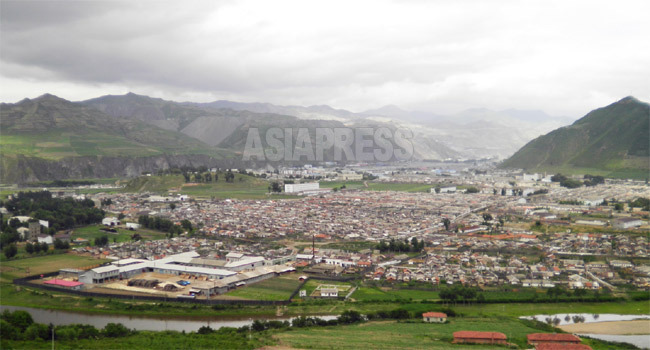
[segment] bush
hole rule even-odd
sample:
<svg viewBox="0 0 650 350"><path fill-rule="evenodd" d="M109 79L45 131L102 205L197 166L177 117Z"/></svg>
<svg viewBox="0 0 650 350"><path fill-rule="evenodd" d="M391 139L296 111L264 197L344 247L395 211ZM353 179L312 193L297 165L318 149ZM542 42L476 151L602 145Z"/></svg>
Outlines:
<svg viewBox="0 0 650 350"><path fill-rule="evenodd" d="M33 319L29 313L25 311L17 310L13 312L8 312L10 311L6 310L0 315L0 319L1 319L6 321L21 332L24 332L30 325L34 323Z"/></svg>
<svg viewBox="0 0 650 350"><path fill-rule="evenodd" d="M214 331L211 327L207 326L201 326L197 332L199 334L209 334L214 332Z"/></svg>
<svg viewBox="0 0 650 350"><path fill-rule="evenodd" d="M48 326L43 324L33 323L25 330L24 335L24 340L47 340L51 338L50 329Z"/></svg>
<svg viewBox="0 0 650 350"><path fill-rule="evenodd" d="M122 324L120 323L108 323L104 328L102 332L106 337L123 337L128 335L132 332Z"/></svg>
<svg viewBox="0 0 650 350"><path fill-rule="evenodd" d="M7 340L19 340L21 336L21 333L19 329L15 327L7 321L5 319L1 319L0 322L0 339Z"/></svg>

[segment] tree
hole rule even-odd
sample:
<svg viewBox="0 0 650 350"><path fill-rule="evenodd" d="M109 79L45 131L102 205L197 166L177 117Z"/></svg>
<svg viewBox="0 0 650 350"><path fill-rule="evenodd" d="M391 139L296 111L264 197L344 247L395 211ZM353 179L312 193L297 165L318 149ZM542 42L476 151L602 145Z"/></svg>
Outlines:
<svg viewBox="0 0 650 350"><path fill-rule="evenodd" d="M25 251L29 254L35 253L34 252L34 247L32 243L28 242L27 242L25 246Z"/></svg>
<svg viewBox="0 0 650 350"><path fill-rule="evenodd" d="M181 221L181 225L185 230L190 231L193 229L192 224L188 219L185 219Z"/></svg>
<svg viewBox="0 0 650 350"><path fill-rule="evenodd" d="M176 204L174 203L170 203L169 206L170 210L172 210L172 211L176 208Z"/></svg>
<svg viewBox="0 0 650 350"><path fill-rule="evenodd" d="M16 255L17 253L17 249L16 245L12 243L4 247L3 250L4 255L9 259L10 259Z"/></svg>
<svg viewBox="0 0 650 350"><path fill-rule="evenodd" d="M479 189L475 187L470 187L466 189L466 193L478 193L479 191Z"/></svg>
<svg viewBox="0 0 650 350"><path fill-rule="evenodd" d="M106 246L108 243L108 237L106 236L100 236L102 237L97 237L94 241L95 246L101 247L102 246Z"/></svg>
<svg viewBox="0 0 650 350"><path fill-rule="evenodd" d="M69 249L69 244L68 242L64 242L61 240L57 238L54 242L54 248L57 249Z"/></svg>
<svg viewBox="0 0 650 350"><path fill-rule="evenodd" d="M119 213L117 218L119 219L117 220L122 220L126 217L125 216L123 213Z"/></svg>
<svg viewBox="0 0 650 350"><path fill-rule="evenodd" d="M282 188L279 182L272 182L271 187L271 191L277 193L282 192Z"/></svg>
<svg viewBox="0 0 650 350"><path fill-rule="evenodd" d="M443 224L445 228L446 231L448 231L450 226L450 222L451 223L449 219L448 218L444 218L443 220Z"/></svg>
<svg viewBox="0 0 650 350"><path fill-rule="evenodd" d="M435 192L436 193L440 193L441 189L441 188L437 186L437 188L436 186L434 190Z"/></svg>
<svg viewBox="0 0 650 350"><path fill-rule="evenodd" d="M39 245L41 245L41 251L46 252L48 251L49 247L47 243L45 242L43 242Z"/></svg>

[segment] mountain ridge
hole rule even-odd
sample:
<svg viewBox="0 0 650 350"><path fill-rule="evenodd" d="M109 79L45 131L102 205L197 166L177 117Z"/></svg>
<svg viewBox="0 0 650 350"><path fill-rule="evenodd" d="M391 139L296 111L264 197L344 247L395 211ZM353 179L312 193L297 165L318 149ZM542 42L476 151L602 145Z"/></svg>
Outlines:
<svg viewBox="0 0 650 350"><path fill-rule="evenodd" d="M650 172L650 104L641 101L631 96L628 96L607 106L596 109L590 112L570 125L552 131L529 142L512 156L500 165L504 168L522 168L528 170L535 170L555 168L582 168L613 172L625 169Z"/></svg>

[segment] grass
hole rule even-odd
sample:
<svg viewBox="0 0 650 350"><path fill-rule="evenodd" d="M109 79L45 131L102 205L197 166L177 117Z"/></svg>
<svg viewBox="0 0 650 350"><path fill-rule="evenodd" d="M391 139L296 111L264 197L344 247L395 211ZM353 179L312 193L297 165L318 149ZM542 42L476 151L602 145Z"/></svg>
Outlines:
<svg viewBox="0 0 650 350"><path fill-rule="evenodd" d="M74 340L56 340L55 345L56 349L185 349L256 349L274 342L264 333L254 333L250 334L229 329L224 329L208 334L203 334L168 331L155 332L151 331L140 331L133 335L115 338L86 339ZM50 349L54 346L51 341L8 341L2 340L0 348L5 349Z"/></svg>
<svg viewBox="0 0 650 350"><path fill-rule="evenodd" d="M326 181L320 181L320 188L335 188L333 187L341 188L344 184L347 189L355 189L373 191L390 191L413 192L429 192L434 186L428 184L408 183L390 183L366 181L367 187L364 183L364 181L334 181L330 182Z"/></svg>
<svg viewBox="0 0 650 350"><path fill-rule="evenodd" d="M502 349L506 347L491 345L457 345L450 343L453 339L453 332L465 330L503 332L508 337L508 341L525 348L527 334L540 332L539 330L526 326L520 320L506 318L497 320L484 318L453 318L446 324L438 324L418 322L411 322L381 321L364 323L356 325L314 328L293 330L276 335L282 344L296 348L309 349L420 349Z"/></svg>
<svg viewBox="0 0 650 350"><path fill-rule="evenodd" d="M112 243L114 239L117 242L126 242L131 241L131 236L137 233L141 236L143 240L150 240L163 239L166 237L165 233L159 231L144 229L140 229L133 231L122 228L115 228L119 232L115 233L100 231L100 229L105 227L104 225L99 224L95 225L91 225L79 228L73 230L72 239L80 238L84 238L89 240L92 245L94 239L104 236L107 236Z"/></svg>
<svg viewBox="0 0 650 350"><path fill-rule="evenodd" d="M361 301L369 301L402 300L435 300L439 299L439 294L437 291L429 290L390 289L384 289L376 287L359 287L351 296L354 300Z"/></svg>
<svg viewBox="0 0 650 350"><path fill-rule="evenodd" d="M220 172L218 181L206 183L186 183L183 175L142 176L132 180L128 183L125 189L126 192L151 192L161 194L167 194L171 192L189 195L193 197L201 198L238 199L272 199L297 198L297 196L293 196L282 194L268 194L269 181L250 176L236 173L233 182L229 183L225 182L225 173Z"/></svg>
<svg viewBox="0 0 650 350"><path fill-rule="evenodd" d="M245 299L260 300L287 300L295 290L301 283L298 278L298 274L291 274L269 279L234 290L226 294L227 296Z"/></svg>
<svg viewBox="0 0 650 350"><path fill-rule="evenodd" d="M0 267L2 282L10 282L14 279L31 275L42 274L57 271L62 268L81 268L93 266L107 262L109 260L97 259L85 256L70 254L56 254L16 260L7 261L2 263Z"/></svg>

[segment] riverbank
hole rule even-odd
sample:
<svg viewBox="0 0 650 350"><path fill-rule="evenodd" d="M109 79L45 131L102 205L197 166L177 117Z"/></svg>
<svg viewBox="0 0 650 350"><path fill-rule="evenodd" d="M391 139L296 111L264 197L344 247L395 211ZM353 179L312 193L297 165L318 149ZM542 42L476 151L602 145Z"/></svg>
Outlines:
<svg viewBox="0 0 650 350"><path fill-rule="evenodd" d="M77 312L89 314L118 315L158 318L186 318L203 319L215 317L237 319L250 317L259 318L274 318L278 316L290 317L304 315L314 316L340 314L348 309L366 313L384 310L404 309L412 313L440 310L447 307L452 308L456 313L468 316L507 316L516 317L540 314L557 314L571 310L577 313L604 314L604 313L637 315L647 313L649 301L586 303L573 302L561 303L532 303L445 305L423 301L390 301L366 302L318 300L292 303L286 306L242 305L216 305L210 306L170 301L166 302L156 302L103 298L86 298L68 294L63 291L59 293L5 284L0 284L0 299L3 305L8 305Z"/></svg>
<svg viewBox="0 0 650 350"><path fill-rule="evenodd" d="M630 321L617 321L605 322L581 323L559 326L559 328L566 332L571 333L607 334L608 335L650 335L650 320L634 320Z"/></svg>

